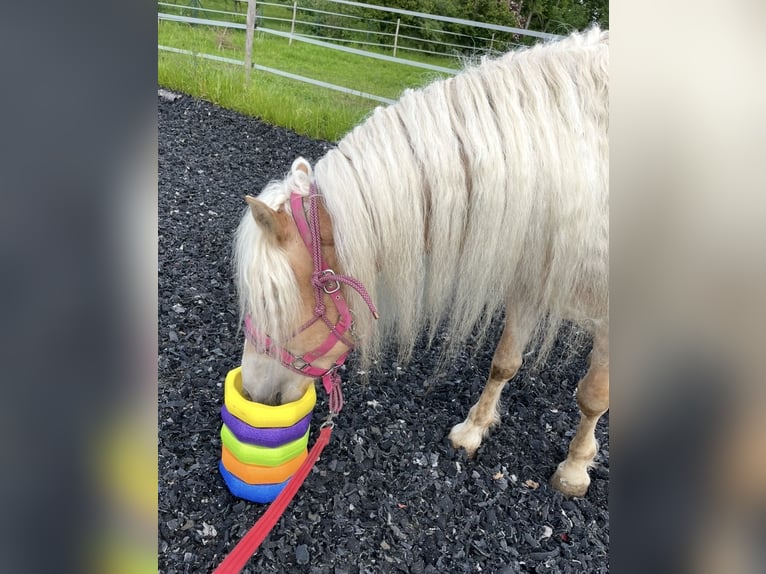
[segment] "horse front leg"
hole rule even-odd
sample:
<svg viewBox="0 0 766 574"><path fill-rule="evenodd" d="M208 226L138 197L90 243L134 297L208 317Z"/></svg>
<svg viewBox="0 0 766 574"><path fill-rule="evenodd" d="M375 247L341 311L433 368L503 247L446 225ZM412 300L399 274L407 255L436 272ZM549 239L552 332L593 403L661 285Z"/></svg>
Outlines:
<svg viewBox="0 0 766 574"><path fill-rule="evenodd" d="M571 442L566 460L560 463L551 479L551 485L567 496L584 496L590 484L588 471L598 451L598 444L595 438L595 428L599 418L609 409L609 375L608 332L604 330L594 336L594 346L591 354L589 369L584 378L579 382L577 392L577 402L582 416L576 433Z"/></svg>
<svg viewBox="0 0 766 574"><path fill-rule="evenodd" d="M522 363L522 353L528 339L514 322L507 307L504 329L493 357L490 373L482 393L476 404L472 406L465 421L454 426L449 435L452 446L457 449L464 448L470 458L474 456L483 439L488 433L490 428L499 422L500 417L497 411L497 407L501 393L506 383L516 374Z"/></svg>

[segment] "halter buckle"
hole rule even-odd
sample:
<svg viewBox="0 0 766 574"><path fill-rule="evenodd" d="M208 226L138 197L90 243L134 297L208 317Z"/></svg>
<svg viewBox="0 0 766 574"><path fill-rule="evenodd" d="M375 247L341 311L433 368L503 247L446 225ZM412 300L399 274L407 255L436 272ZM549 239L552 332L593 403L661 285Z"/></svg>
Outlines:
<svg viewBox="0 0 766 574"><path fill-rule="evenodd" d="M293 369L297 370L302 372L304 368L305 368L311 364L307 362L301 357L295 357L291 365Z"/></svg>
<svg viewBox="0 0 766 574"><path fill-rule="evenodd" d="M340 290L341 286L339 281L336 280L324 285L323 288L324 292L328 294L332 294ZM322 277L329 275L335 275L335 272L329 268L322 271L320 275Z"/></svg>

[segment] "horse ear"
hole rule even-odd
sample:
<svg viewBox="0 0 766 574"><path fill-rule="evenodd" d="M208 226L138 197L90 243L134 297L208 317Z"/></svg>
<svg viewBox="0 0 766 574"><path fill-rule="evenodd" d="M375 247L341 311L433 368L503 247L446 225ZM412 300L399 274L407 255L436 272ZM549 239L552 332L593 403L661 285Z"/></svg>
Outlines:
<svg viewBox="0 0 766 574"><path fill-rule="evenodd" d="M301 171L310 177L312 173L312 168L308 161L302 157L298 157L293 163L291 168L291 172L294 173L297 171Z"/></svg>
<svg viewBox="0 0 766 574"><path fill-rule="evenodd" d="M286 237L282 219L279 212L275 211L263 202L252 196L246 194L245 200L250 208L253 217L255 221L266 235L280 242Z"/></svg>

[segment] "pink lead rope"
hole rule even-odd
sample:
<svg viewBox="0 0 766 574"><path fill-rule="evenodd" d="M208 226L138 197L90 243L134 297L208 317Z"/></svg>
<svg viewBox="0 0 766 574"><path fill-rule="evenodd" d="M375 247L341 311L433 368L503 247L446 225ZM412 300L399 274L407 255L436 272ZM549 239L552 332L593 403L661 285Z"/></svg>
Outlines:
<svg viewBox="0 0 766 574"><path fill-rule="evenodd" d="M322 256L316 186L312 182L309 198L310 226L303 211L303 196L292 192L290 200L293 218L306 246L312 254L313 264L312 283L315 295L314 317L299 329L298 334L321 319L330 330L327 339L315 349L298 357L286 349L275 344L268 335L261 333L255 329L248 314L245 318L245 332L247 337L262 345L266 352L278 359L283 366L302 375L322 379L323 385L329 396L330 417L321 426L320 434L305 460L268 509L215 570L213 574L232 574L240 572L274 527L292 500L329 441L334 424L333 419L341 410L344 403L341 386L342 381L337 371L344 364L348 351L343 354L328 371L315 366L311 363L329 352L339 341L351 349L354 345L344 336L352 323L351 313L341 291L341 282L356 290L368 306L373 316L378 319L377 310L365 288L359 281L351 277L337 274L327 266ZM339 318L335 326L327 317L323 294L329 295L339 313Z"/></svg>

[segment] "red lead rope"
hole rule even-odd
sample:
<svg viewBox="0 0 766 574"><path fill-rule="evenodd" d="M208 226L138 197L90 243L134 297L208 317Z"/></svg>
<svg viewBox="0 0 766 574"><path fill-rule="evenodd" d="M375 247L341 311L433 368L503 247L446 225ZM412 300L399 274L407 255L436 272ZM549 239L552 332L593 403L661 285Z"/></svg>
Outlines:
<svg viewBox="0 0 766 574"><path fill-rule="evenodd" d="M330 437L334 424L332 422L323 424L319 436L304 462L266 511L215 570L212 574L227 574L240 573L250 558L254 554L283 514L311 470L322 451L329 442Z"/></svg>

